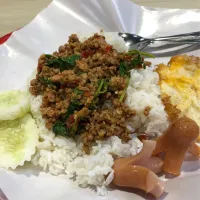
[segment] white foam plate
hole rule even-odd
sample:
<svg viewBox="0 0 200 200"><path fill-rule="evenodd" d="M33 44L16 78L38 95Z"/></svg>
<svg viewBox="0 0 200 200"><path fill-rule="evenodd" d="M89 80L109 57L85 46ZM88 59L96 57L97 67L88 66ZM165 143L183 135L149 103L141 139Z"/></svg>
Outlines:
<svg viewBox="0 0 200 200"><path fill-rule="evenodd" d="M78 33L93 32L101 30L115 32L129 32L136 33L142 36L148 37L170 35L195 31L199 31L200 17L200 10L161 9L142 7L136 5L128 0L54 0L51 4L36 17L31 23L17 31L14 32L7 42L0 46L0 67L1 71L0 84L0 91L12 89L22 89L26 87L27 79L36 67L38 57L43 53L51 53L57 49L59 45L64 44L67 40L69 35L74 32ZM43 174L39 176L29 168L23 168L15 171L7 171L0 168L0 187L7 196L9 200L64 200L68 199L73 200L98 200L102 199L117 200L133 200L152 199L148 195L117 190L109 189L107 197L98 197L95 192L90 189L82 189L74 185L73 182L63 177L57 177ZM187 200L189 199L196 200L200 199L200 192L199 188L200 176L200 160L192 160L188 158L184 163L181 177L168 180L166 184L166 192L161 199L172 200ZM162 62L167 62L170 58L157 58L152 62L155 64ZM190 54L200 55L199 51L187 52Z"/></svg>

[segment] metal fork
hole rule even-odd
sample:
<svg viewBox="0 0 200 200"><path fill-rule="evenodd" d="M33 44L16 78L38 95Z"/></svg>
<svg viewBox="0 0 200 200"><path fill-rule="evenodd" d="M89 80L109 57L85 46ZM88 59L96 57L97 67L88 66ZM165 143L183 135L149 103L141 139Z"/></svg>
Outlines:
<svg viewBox="0 0 200 200"><path fill-rule="evenodd" d="M127 33L118 33L124 40L126 44L126 46L128 46L130 50L135 49L140 50L140 51L146 48L148 51L149 52L157 51L171 48L181 46L182 50L183 48L184 53L188 51L186 50L193 50L193 46L196 50L196 48L200 48L200 32L193 32L189 33L170 36L163 37L149 38L145 38L135 34ZM147 46L151 45L153 44L157 44L157 46L155 47L149 47ZM182 48L182 45L186 45L186 44L190 46ZM166 56L164 51L164 53L162 53L162 56ZM182 53L180 50L178 52L179 54ZM171 54L174 55L173 51ZM191 47L192 45L192 49Z"/></svg>

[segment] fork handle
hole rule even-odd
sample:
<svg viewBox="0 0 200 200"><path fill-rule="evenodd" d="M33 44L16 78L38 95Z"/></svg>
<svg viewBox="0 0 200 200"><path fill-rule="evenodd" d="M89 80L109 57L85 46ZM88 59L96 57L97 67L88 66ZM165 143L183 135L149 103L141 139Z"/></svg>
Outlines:
<svg viewBox="0 0 200 200"><path fill-rule="evenodd" d="M160 41L172 42L177 43L188 43L192 44L196 43L200 43L200 32L194 32L190 33L182 34L171 36L162 37L158 37L150 40L153 42Z"/></svg>

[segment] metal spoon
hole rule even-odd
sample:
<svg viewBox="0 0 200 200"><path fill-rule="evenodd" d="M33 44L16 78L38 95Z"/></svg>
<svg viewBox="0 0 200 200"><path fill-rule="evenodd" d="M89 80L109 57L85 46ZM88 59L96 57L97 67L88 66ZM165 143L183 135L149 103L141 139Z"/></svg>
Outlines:
<svg viewBox="0 0 200 200"><path fill-rule="evenodd" d="M145 38L135 34L127 33L118 33L124 40L126 42L126 46L130 47L128 48L130 49L134 49L141 50L147 47L148 45L161 42L177 45L184 44L200 44L200 32L194 32L190 33L182 34L171 36L162 37L150 38Z"/></svg>

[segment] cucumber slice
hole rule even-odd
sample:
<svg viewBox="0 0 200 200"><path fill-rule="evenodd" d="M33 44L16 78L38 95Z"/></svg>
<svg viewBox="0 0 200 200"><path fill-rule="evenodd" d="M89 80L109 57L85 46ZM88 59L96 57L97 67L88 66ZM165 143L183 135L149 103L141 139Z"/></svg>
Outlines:
<svg viewBox="0 0 200 200"><path fill-rule="evenodd" d="M0 124L0 167L6 168L6 169L10 168L15 169L18 165L23 166L25 161L29 161L31 160L31 156L35 153L37 144L38 144L38 132L39 132L34 119L31 117L32 116L28 114L21 118L10 121L1 121Z"/></svg>
<svg viewBox="0 0 200 200"><path fill-rule="evenodd" d="M28 93L17 90L11 90L13 91L8 91L0 93L0 120L11 120L22 117L29 111L29 98Z"/></svg>

